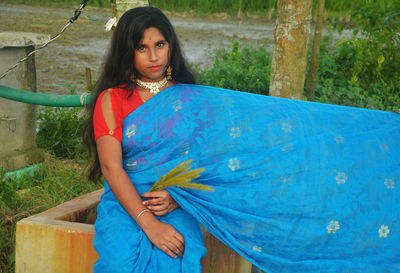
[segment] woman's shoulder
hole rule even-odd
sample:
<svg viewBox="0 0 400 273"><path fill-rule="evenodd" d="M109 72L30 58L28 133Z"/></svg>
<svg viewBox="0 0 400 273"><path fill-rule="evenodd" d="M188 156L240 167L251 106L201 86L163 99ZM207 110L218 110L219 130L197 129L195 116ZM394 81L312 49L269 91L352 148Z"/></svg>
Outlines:
<svg viewBox="0 0 400 273"><path fill-rule="evenodd" d="M124 118L143 103L135 88L131 88L126 84L121 85L103 90L99 97L102 107L106 107L111 108L115 116L122 119Z"/></svg>
<svg viewBox="0 0 400 273"><path fill-rule="evenodd" d="M106 89L102 91L100 95L101 97L105 95L107 93L112 97L116 99L127 99L131 96L134 91L135 90L130 89L128 85L127 84L123 84L121 85L109 88Z"/></svg>

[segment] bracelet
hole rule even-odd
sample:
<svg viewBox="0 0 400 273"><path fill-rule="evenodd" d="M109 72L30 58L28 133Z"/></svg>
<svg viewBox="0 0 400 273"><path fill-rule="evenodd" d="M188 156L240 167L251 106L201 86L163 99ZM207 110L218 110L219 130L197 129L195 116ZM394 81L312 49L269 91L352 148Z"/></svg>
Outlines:
<svg viewBox="0 0 400 273"><path fill-rule="evenodd" d="M145 209L141 211L137 216L135 221L136 221L137 224L139 218L142 214L146 212L150 212L150 210L149 209Z"/></svg>

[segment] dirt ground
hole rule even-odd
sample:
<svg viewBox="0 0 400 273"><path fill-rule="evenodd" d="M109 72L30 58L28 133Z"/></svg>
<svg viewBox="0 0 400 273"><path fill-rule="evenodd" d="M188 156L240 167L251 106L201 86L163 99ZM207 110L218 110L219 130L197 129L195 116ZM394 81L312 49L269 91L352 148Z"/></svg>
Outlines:
<svg viewBox="0 0 400 273"><path fill-rule="evenodd" d="M89 67L92 71L92 76L95 80L99 75L101 68L111 37L111 32L105 32L105 25L111 16L111 9L95 8L89 6L84 9L80 18L66 30L62 36L36 54L37 78L38 90L56 94L68 93L71 86L75 86L80 94L85 91L86 83L85 69ZM212 58L210 54L215 48L230 47L231 43L230 39L238 40L243 44L258 46L265 45L271 50L274 27L274 23L265 18L247 19L240 20L230 18L225 15L199 16L167 13L178 34L185 55L189 63L204 67L212 64ZM74 5L48 3L44 4L18 4L5 1L0 7L0 32L30 32L52 36L59 32L68 21L78 6Z"/></svg>

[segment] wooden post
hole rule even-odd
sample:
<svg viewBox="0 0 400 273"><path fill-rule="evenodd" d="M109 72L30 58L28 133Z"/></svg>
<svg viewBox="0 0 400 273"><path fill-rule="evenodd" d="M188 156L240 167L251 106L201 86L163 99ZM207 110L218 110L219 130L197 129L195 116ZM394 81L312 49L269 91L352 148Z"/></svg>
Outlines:
<svg viewBox="0 0 400 273"><path fill-rule="evenodd" d="M88 67L87 66L85 70L86 76L86 83L88 92L92 92L93 88L92 85L92 80L91 69Z"/></svg>

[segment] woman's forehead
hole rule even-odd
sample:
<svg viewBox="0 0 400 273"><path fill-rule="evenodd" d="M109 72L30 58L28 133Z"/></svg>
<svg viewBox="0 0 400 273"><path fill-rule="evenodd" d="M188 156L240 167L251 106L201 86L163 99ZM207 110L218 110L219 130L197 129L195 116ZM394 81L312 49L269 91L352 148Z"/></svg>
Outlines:
<svg viewBox="0 0 400 273"><path fill-rule="evenodd" d="M142 38L140 42L143 43L154 41L166 40L165 39L165 38L163 34L162 34L160 30L154 27L149 27L151 28L147 28L143 33L143 34Z"/></svg>

